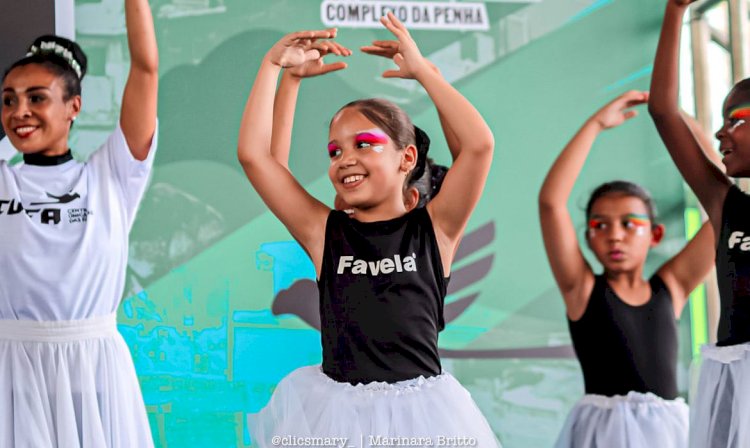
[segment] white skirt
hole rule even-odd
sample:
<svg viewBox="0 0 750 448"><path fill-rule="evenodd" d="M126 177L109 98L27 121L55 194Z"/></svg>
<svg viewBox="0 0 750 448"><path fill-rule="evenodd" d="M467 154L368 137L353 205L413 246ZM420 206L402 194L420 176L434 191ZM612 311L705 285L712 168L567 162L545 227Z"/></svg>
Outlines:
<svg viewBox="0 0 750 448"><path fill-rule="evenodd" d="M741 448L750 447L750 343L724 347L708 346L702 347L702 362L697 391L691 405L691 423L690 446L694 448Z"/></svg>
<svg viewBox="0 0 750 448"><path fill-rule="evenodd" d="M116 317L112 315L81 320L45 322L13 320L0 320L0 447L120 448L152 447L153 443L141 393L128 347L116 329Z"/></svg>
<svg viewBox="0 0 750 448"><path fill-rule="evenodd" d="M618 396L610 397L599 395L586 395L578 402L569 415L555 446L558 448L686 448L688 444L688 432L689 410L683 399L666 400L651 393L630 392L627 396Z"/></svg>
<svg viewBox="0 0 750 448"><path fill-rule="evenodd" d="M495 448L501 446L486 420L466 389L448 372L428 379L423 377L391 384L382 382L354 385L334 381L324 374L319 366L306 366L293 371L279 383L268 405L257 414L249 414L248 419L250 435L255 445L262 448L271 447L313 446L318 447L345 446L360 448L382 446L430 447L434 446Z"/></svg>

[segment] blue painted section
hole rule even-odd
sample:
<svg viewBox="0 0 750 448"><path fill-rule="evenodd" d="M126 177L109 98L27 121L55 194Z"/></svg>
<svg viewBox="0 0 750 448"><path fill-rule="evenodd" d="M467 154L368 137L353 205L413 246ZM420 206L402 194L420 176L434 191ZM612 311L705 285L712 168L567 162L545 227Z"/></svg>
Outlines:
<svg viewBox="0 0 750 448"><path fill-rule="evenodd" d="M641 79L649 77L652 73L653 69L653 64L650 64L634 72L607 86L604 90L608 92L620 89L626 85Z"/></svg>
<svg viewBox="0 0 750 448"><path fill-rule="evenodd" d="M273 242L262 244L260 249L256 257L256 261L259 269L270 270L273 272L273 283L274 297L280 291L288 288L297 280L305 278L315 281L316 277L314 266L308 256L298 243L293 241L286 241L284 242Z"/></svg>

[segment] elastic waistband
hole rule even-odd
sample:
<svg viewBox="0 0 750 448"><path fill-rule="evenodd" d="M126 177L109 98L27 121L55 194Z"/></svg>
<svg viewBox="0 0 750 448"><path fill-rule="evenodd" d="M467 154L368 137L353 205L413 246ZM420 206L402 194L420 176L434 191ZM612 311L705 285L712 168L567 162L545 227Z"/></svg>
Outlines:
<svg viewBox="0 0 750 448"><path fill-rule="evenodd" d="M0 319L0 340L24 341L33 342L67 342L108 337L118 335L116 324L116 315L114 314L78 320L62 321L47 321L13 320Z"/></svg>
<svg viewBox="0 0 750 448"><path fill-rule="evenodd" d="M624 403L628 404L670 406L685 406L684 399L680 397L670 400L662 398L652 393L643 393L632 391L625 395L608 396L592 394L586 394L578 403L582 405L591 405L602 408L611 408Z"/></svg>
<svg viewBox="0 0 750 448"><path fill-rule="evenodd" d="M750 343L743 343L741 344L726 346L706 345L702 346L701 350L703 361L713 360L721 363L728 364L745 359L750 351Z"/></svg>

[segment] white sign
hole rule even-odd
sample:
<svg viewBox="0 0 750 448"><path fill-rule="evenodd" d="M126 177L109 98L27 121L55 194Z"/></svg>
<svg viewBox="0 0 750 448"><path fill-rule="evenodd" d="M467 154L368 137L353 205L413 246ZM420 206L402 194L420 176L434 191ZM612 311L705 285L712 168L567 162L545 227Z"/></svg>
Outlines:
<svg viewBox="0 0 750 448"><path fill-rule="evenodd" d="M381 28L380 18L390 11L410 29L457 30L477 30L485 31L489 29L489 23L485 3L451 2L392 1L346 0L324 0L321 4L321 19L325 26L332 27L359 28Z"/></svg>

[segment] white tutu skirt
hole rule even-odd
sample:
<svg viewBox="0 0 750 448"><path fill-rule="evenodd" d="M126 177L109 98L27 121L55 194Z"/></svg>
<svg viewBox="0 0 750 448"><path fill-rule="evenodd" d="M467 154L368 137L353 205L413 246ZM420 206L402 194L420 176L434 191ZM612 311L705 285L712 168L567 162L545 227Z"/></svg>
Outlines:
<svg viewBox="0 0 750 448"><path fill-rule="evenodd" d="M750 343L724 347L704 346L702 350L702 362L697 390L691 404L691 421L690 448L743 448L750 447Z"/></svg>
<svg viewBox="0 0 750 448"><path fill-rule="evenodd" d="M154 447L141 393L128 347L116 329L115 315L100 317L76 321L41 322L12 320L0 320L0 447L39 448L135 448Z"/></svg>
<svg viewBox="0 0 750 448"><path fill-rule="evenodd" d="M423 447L429 446L494 448L501 446L488 423L466 389L451 375L446 373L430 378L423 377L391 384L375 382L363 385L336 382L324 374L319 366L306 366L293 371L279 383L268 405L257 414L249 414L248 419L249 431L254 445L262 448L303 446L326 447L334 446L363 448L377 446L396 446Z"/></svg>
<svg viewBox="0 0 750 448"><path fill-rule="evenodd" d="M688 434L689 410L683 399L666 400L650 393L631 392L626 396L609 397L600 395L586 395L578 402L569 415L555 446L557 448L686 448L688 444Z"/></svg>

